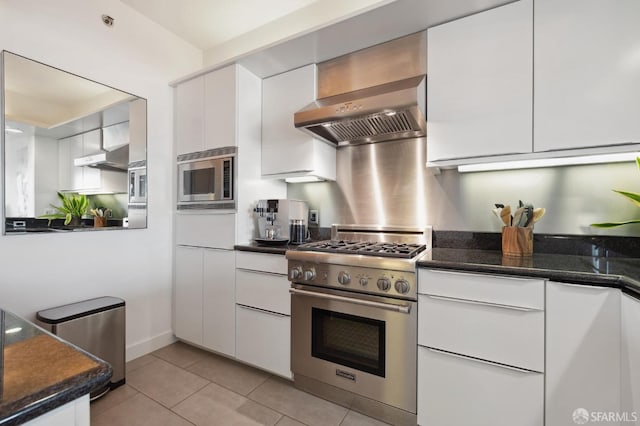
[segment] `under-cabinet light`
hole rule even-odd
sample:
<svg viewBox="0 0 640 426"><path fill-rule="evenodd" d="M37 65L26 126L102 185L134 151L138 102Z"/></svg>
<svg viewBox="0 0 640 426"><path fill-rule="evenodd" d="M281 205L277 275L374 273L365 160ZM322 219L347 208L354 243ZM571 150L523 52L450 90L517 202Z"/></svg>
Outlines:
<svg viewBox="0 0 640 426"><path fill-rule="evenodd" d="M301 176L297 177L293 177L285 178L285 182L290 183L300 183L317 182L324 181L324 180L316 176Z"/></svg>
<svg viewBox="0 0 640 426"><path fill-rule="evenodd" d="M640 154L637 151L632 153L618 153L595 155L578 156L570 157L548 158L487 163L463 165L458 166L458 172L475 172L501 170L506 170L549 167L573 165L579 165L622 162L635 161Z"/></svg>
<svg viewBox="0 0 640 426"><path fill-rule="evenodd" d="M24 132L22 130L17 128L5 127L5 132L10 133L20 134Z"/></svg>
<svg viewBox="0 0 640 426"><path fill-rule="evenodd" d="M14 334L19 332L23 330L22 329L21 327L13 327L15 328L10 328L6 330L5 331L6 334Z"/></svg>

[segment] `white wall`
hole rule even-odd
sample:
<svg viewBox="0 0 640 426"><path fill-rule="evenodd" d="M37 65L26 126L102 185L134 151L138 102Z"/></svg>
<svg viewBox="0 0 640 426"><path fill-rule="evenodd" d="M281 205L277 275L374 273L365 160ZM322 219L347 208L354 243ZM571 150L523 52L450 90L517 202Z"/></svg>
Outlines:
<svg viewBox="0 0 640 426"><path fill-rule="evenodd" d="M172 216L175 194L173 168L173 94L168 81L202 68L202 52L184 42L116 0L63 0L51 1L23 0L2 0L0 4L0 49L7 50L146 98L148 102L149 217L147 229L110 232L91 232L48 235L6 236L0 237L0 307L30 318L41 309L97 296L110 295L124 298L127 303L127 358L131 359L171 341L172 267ZM115 18L115 25L109 29L101 21L101 14L108 14Z"/></svg>

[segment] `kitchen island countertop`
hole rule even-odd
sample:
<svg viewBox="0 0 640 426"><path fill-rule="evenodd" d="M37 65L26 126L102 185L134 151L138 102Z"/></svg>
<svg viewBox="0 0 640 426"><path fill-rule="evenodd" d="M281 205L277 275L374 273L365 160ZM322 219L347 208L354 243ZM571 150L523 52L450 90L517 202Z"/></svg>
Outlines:
<svg viewBox="0 0 640 426"><path fill-rule="evenodd" d="M422 267L470 272L487 273L542 278L559 282L620 288L626 293L640 299L640 258L587 256L562 254L536 253L530 257L517 257L503 256L501 251L493 250L450 248L439 248L435 247L417 262L418 267Z"/></svg>
<svg viewBox="0 0 640 426"><path fill-rule="evenodd" d="M107 363L43 330L31 323L7 311L0 310L0 425L18 425L77 399L105 385L112 376L112 367Z"/></svg>

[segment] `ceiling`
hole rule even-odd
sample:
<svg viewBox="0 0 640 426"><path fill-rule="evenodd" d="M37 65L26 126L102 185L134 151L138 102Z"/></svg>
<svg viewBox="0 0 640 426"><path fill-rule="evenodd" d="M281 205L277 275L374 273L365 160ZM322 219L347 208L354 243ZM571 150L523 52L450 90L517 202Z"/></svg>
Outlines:
<svg viewBox="0 0 640 426"><path fill-rule="evenodd" d="M207 50L293 13L317 3L325 3L331 8L332 0L215 0L190 0L186 1L166 0L121 0L126 4L160 25L202 50ZM371 4L379 2L379 0L348 0L355 4Z"/></svg>
<svg viewBox="0 0 640 426"><path fill-rule="evenodd" d="M95 112L104 110L109 107L120 103L131 98L129 94L75 75L8 52L4 52L5 116L8 121L15 121L46 129L58 126Z"/></svg>

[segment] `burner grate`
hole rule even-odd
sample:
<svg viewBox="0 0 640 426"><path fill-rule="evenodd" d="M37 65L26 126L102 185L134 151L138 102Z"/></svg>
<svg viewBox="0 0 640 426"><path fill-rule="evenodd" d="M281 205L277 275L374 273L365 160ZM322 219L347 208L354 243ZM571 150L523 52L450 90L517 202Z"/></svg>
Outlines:
<svg viewBox="0 0 640 426"><path fill-rule="evenodd" d="M426 245L422 244L397 243L381 242L354 241L336 240L327 240L304 244L299 246L297 250L308 251L364 255L400 258L412 258L421 252L426 249Z"/></svg>

